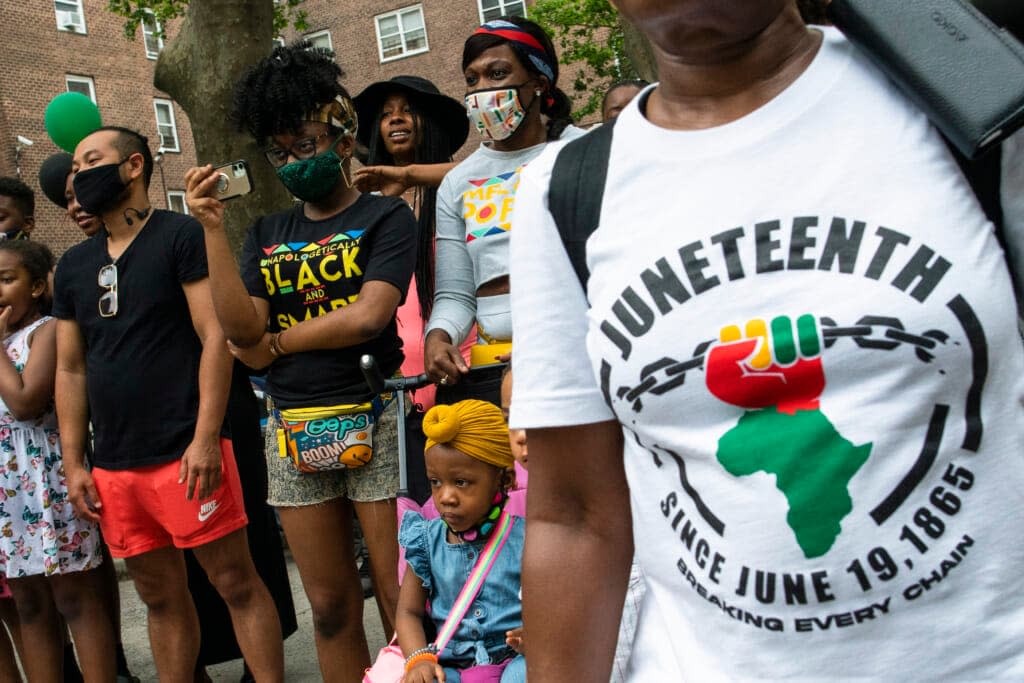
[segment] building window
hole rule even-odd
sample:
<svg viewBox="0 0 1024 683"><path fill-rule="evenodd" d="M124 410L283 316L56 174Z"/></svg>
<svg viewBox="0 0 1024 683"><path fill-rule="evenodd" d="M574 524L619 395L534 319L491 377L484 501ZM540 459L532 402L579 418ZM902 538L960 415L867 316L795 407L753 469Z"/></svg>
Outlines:
<svg viewBox="0 0 1024 683"><path fill-rule="evenodd" d="M92 102L96 104L95 86L92 78L86 76L66 75L65 79L66 83L66 88L68 92L77 92L89 97Z"/></svg>
<svg viewBox="0 0 1024 683"><path fill-rule="evenodd" d="M309 41L314 48L320 48L333 51L331 36L329 30L325 30L309 34L305 36L305 39Z"/></svg>
<svg viewBox="0 0 1024 683"><path fill-rule="evenodd" d="M384 62L428 51L428 46L423 13L421 4L375 17L376 27L381 62Z"/></svg>
<svg viewBox="0 0 1024 683"><path fill-rule="evenodd" d="M180 150L172 102L168 100L155 99L154 104L157 126L161 142L161 148L166 152L179 152Z"/></svg>
<svg viewBox="0 0 1024 683"><path fill-rule="evenodd" d="M188 207L185 200L185 192L177 190L169 190L167 193L167 204L169 210L185 214L189 214Z"/></svg>
<svg viewBox="0 0 1024 683"><path fill-rule="evenodd" d="M517 16L526 17L526 5L524 0L478 0L479 4L481 23L485 23L499 18L503 16Z"/></svg>
<svg viewBox="0 0 1024 683"><path fill-rule="evenodd" d="M82 0L55 0L54 5L58 30L76 33L86 33L86 28L82 4Z"/></svg>
<svg viewBox="0 0 1024 683"><path fill-rule="evenodd" d="M164 42L161 25L152 12L146 12L146 17L142 20L141 24L146 55L150 59L157 59L164 46Z"/></svg>

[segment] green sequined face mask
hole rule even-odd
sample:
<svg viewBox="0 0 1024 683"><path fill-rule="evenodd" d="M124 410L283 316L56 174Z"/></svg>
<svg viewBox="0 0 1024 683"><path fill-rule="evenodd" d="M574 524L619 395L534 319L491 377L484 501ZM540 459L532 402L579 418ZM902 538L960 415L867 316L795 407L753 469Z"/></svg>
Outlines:
<svg viewBox="0 0 1024 683"><path fill-rule="evenodd" d="M342 174L341 166L343 162L336 152L333 148L308 159L300 160L287 164L276 170L278 176L287 189L296 197L304 201L315 202L329 195L341 180Z"/></svg>

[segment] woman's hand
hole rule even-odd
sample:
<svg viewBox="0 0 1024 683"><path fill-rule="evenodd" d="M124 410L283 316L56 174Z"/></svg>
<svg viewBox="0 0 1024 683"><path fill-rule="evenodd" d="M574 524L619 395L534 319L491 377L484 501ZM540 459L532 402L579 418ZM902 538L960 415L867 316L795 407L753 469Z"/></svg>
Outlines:
<svg viewBox="0 0 1024 683"><path fill-rule="evenodd" d="M519 654L525 654L525 648L523 635L524 631L522 627L506 631L506 644Z"/></svg>
<svg viewBox="0 0 1024 683"><path fill-rule="evenodd" d="M405 167L393 166L367 166L357 170L354 176L354 182L358 190L365 193L378 192L386 196L400 196L406 192L410 185L409 175Z"/></svg>
<svg viewBox="0 0 1024 683"><path fill-rule="evenodd" d="M435 679L438 683L445 683L445 674L440 664L427 660L423 660L414 665L401 679L402 683L434 683Z"/></svg>
<svg viewBox="0 0 1024 683"><path fill-rule="evenodd" d="M229 341L228 346L229 350L234 357L253 370L260 370L269 366L274 362L275 357L270 349L270 333L265 333L259 342L253 346L244 348L237 346Z"/></svg>
<svg viewBox="0 0 1024 683"><path fill-rule="evenodd" d="M458 348L452 344L449 335L442 330L435 329L428 334L425 342L424 355L426 372L431 379L441 385L455 384L469 369Z"/></svg>
<svg viewBox="0 0 1024 683"><path fill-rule="evenodd" d="M184 176L186 187L186 201L190 212L202 225L206 229L223 229L224 204L214 197L220 174L214 171L213 165L208 165L189 169Z"/></svg>

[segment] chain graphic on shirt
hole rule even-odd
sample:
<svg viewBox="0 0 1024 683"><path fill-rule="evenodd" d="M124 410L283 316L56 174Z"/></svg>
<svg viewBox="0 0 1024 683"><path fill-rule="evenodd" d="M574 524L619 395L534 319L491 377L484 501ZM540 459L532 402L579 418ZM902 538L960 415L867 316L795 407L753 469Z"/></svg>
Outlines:
<svg viewBox="0 0 1024 683"><path fill-rule="evenodd" d="M947 342L950 335L940 330L930 329L918 334L908 332L902 322L896 317L872 315L865 315L851 325L842 327L831 317L819 318L825 348L829 349L842 339L849 338L860 348L876 350L893 351L905 346L910 346L918 360L924 363L931 363L935 357L933 352L939 345ZM658 397L684 384L688 372L704 369L706 351L718 340L710 339L697 344L689 359L679 360L669 357L664 357L644 367L641 371L638 384L634 386L620 386L616 391L616 398L630 402L634 412L641 412L643 408L643 396L649 393Z"/></svg>

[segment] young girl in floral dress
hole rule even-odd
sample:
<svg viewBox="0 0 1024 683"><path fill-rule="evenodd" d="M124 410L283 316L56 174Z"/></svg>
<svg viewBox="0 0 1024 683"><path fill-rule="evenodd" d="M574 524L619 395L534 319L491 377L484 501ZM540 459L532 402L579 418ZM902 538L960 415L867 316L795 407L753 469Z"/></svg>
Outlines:
<svg viewBox="0 0 1024 683"><path fill-rule="evenodd" d="M113 620L108 604L102 600L102 580L99 572L93 571L102 561L99 533L94 525L77 519L68 500L53 400L56 365L56 325L43 313L47 308L47 278L53 266L53 256L44 245L26 240L0 242L0 332L7 358L0 360L0 569L8 582L18 608L23 640L31 644L32 654L21 662L30 681L61 681L63 634L58 613L62 614L72 632L85 681L112 681L115 676Z"/></svg>

